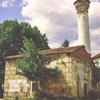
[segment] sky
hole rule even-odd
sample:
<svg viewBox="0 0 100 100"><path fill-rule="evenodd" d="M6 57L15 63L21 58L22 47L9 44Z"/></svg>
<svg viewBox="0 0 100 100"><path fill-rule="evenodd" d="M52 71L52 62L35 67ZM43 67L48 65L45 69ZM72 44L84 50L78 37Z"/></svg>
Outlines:
<svg viewBox="0 0 100 100"><path fill-rule="evenodd" d="M52 48L57 48L61 46L62 42L66 39L70 42L70 46L74 46L78 45L78 34L77 17L77 13L73 4L75 0L0 0L0 23L3 23L4 20L12 20L16 19L19 21L25 21L31 24L32 27L37 26L41 32L41 33L46 34L47 37L49 41L49 46ZM100 52L100 0L91 0L89 11L89 23L90 29L91 49L92 57Z"/></svg>

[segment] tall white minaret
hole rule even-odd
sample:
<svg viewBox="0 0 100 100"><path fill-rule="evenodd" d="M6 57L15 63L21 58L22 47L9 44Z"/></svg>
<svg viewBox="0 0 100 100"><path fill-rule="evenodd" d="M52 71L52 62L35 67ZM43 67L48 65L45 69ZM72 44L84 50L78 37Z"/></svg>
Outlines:
<svg viewBox="0 0 100 100"><path fill-rule="evenodd" d="M80 45L84 45L88 53L91 54L90 43L90 38L89 27L89 23L88 12L90 1L88 0L76 0L74 3L74 5L77 11L78 19L78 37L79 43Z"/></svg>

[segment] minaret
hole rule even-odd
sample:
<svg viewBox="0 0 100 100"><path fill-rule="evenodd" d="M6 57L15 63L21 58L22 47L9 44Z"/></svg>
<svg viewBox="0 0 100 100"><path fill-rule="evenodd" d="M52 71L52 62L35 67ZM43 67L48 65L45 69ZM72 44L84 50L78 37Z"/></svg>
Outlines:
<svg viewBox="0 0 100 100"><path fill-rule="evenodd" d="M78 19L78 37L79 43L80 45L84 45L88 53L91 54L90 43L90 38L89 27L89 23L88 12L90 1L88 0L76 0L74 3L74 5L77 11Z"/></svg>

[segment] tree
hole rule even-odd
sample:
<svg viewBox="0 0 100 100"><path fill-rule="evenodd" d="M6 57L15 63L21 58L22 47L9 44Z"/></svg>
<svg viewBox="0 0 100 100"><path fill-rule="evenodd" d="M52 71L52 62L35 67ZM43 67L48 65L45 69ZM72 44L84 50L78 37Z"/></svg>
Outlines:
<svg viewBox="0 0 100 100"><path fill-rule="evenodd" d="M22 47L22 49L26 54L26 55L23 59L23 61L19 61L17 62L17 66L18 72L16 72L20 75L22 75L28 78L29 80L34 81L40 81L50 76L53 77L51 76L55 77L53 76L58 76L60 71L56 68L52 69L50 68L46 68L47 57L45 55L41 55L40 51L38 50L37 50L36 46L32 40L33 39L27 40L29 39L25 39L24 42L24 50Z"/></svg>
<svg viewBox="0 0 100 100"><path fill-rule="evenodd" d="M39 29L35 26L33 29L28 23L24 22L18 23L18 21L16 20L11 20L9 22L8 20L4 21L1 25L0 23L0 45L1 55L4 59L7 56L14 55L18 54L18 53L21 49L21 48L23 45L23 37L25 37L29 39L32 38L32 39L36 45L38 49L45 50L43 49L47 49L49 48L48 44L48 40L45 34L41 35L43 34L38 30Z"/></svg>
<svg viewBox="0 0 100 100"><path fill-rule="evenodd" d="M92 70L93 74L93 83L95 87L96 85L96 84L100 82L100 66L98 65L100 65L98 60L95 60L94 64L95 62L95 64Z"/></svg>
<svg viewBox="0 0 100 100"><path fill-rule="evenodd" d="M69 41L66 39L65 39L61 46L62 47L69 47Z"/></svg>
<svg viewBox="0 0 100 100"><path fill-rule="evenodd" d="M8 20L4 21L1 25L0 23L0 84L3 84L4 78L5 61L4 59L6 58L6 56L16 55L20 52L24 52L20 49L23 47L23 40L24 38L22 37L26 37L28 39L30 39L30 37L35 44L36 44L36 48L40 50L42 50L49 49L48 42L48 40L45 34L42 35L42 34L38 29L35 25L35 27L31 27L31 25L26 22L21 22L19 23L16 19L14 20Z"/></svg>
<svg viewBox="0 0 100 100"><path fill-rule="evenodd" d="M42 74L44 68L45 68L44 64L45 60L43 59L41 55L39 55L38 51L33 41L31 40L26 39L23 41L24 43L23 49L22 47L23 52L27 54L23 59L23 62L18 61L17 65L18 71L17 73L20 75L27 77L29 80L35 81L39 80L40 76L42 76L43 72Z"/></svg>

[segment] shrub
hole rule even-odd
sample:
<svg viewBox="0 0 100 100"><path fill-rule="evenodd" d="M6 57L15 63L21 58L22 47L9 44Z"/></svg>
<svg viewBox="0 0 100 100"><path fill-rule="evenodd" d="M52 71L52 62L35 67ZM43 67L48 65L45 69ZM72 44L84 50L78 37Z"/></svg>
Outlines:
<svg viewBox="0 0 100 100"><path fill-rule="evenodd" d="M99 93L100 95L100 91L98 89L94 89L90 91L89 90L88 97L91 99L98 99L100 97Z"/></svg>

